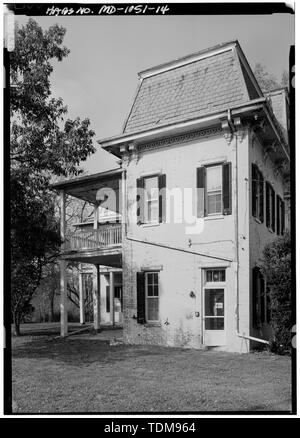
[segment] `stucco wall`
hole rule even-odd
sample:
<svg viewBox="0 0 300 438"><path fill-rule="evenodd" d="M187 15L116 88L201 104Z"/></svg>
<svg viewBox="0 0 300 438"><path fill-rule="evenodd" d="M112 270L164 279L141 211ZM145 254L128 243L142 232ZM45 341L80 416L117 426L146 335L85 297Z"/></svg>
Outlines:
<svg viewBox="0 0 300 438"><path fill-rule="evenodd" d="M225 261L127 240L123 241L123 272L125 320L124 325L124 338L127 343L147 343L198 348L203 347L203 312L202 299L201 272L203 268L218 267L226 267L225 316L226 344L219 348L235 351L247 351L248 343L236 336L236 272L237 268L236 257L236 218L235 199L237 195L235 188L236 178L238 178L239 195L239 238L241 242L239 251L240 265L240 325L242 332L249 335L249 229L248 216L249 212L248 185L248 137L246 133L242 141L237 140L239 167L240 171L236 177L235 161L236 157L236 138L229 145L222 134L223 133L183 144L175 145L149 151L141 152L138 161L130 160L127 170L128 213L133 218L136 213L136 179L143 174L161 172L166 174L166 185L168 189L177 188L196 188L196 168L205 165L229 160L232 164L232 215L204 219L204 230L197 234L188 234L186 229L187 223L163 223L156 226L137 225L135 221L128 223L127 230L128 237L164 244L190 251L199 252L231 260ZM136 272L148 267L160 269L160 326L139 325L135 318L137 314L136 303ZM191 290L195 293L195 298L190 297ZM195 312L199 312L198 318Z"/></svg>

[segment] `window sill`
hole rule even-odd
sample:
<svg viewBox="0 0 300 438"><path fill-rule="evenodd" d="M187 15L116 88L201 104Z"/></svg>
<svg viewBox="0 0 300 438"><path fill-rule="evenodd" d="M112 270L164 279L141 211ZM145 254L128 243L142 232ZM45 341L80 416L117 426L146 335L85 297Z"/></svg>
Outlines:
<svg viewBox="0 0 300 438"><path fill-rule="evenodd" d="M205 216L204 219L205 221L214 220L223 219L226 217L222 214L215 214L217 215L213 215Z"/></svg>
<svg viewBox="0 0 300 438"><path fill-rule="evenodd" d="M156 224L156 222L154 223L148 223L140 224L140 226L144 228L152 227L156 227L162 224L158 222Z"/></svg>
<svg viewBox="0 0 300 438"><path fill-rule="evenodd" d="M263 222L259 219L258 218L253 216L254 221L258 223L259 224L263 224Z"/></svg>
<svg viewBox="0 0 300 438"><path fill-rule="evenodd" d="M160 327L162 326L160 322L147 322L143 325L146 327Z"/></svg>

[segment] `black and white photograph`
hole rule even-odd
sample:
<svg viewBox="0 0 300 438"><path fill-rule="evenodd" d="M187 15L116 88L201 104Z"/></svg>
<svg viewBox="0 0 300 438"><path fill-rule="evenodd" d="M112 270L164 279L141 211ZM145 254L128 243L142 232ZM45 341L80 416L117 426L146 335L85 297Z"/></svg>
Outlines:
<svg viewBox="0 0 300 438"><path fill-rule="evenodd" d="M4 368L4 414L12 416L111 416L103 431L137 435L138 423L120 424L117 417L147 416L153 420L147 427L148 433L197 432L192 416L221 415L237 416L296 415L295 144L295 13L293 3L113 3L8 3L3 5L5 90L4 95L4 308L5 347ZM154 423L156 415L168 417L168 423ZM176 423L175 415L186 416L186 422Z"/></svg>

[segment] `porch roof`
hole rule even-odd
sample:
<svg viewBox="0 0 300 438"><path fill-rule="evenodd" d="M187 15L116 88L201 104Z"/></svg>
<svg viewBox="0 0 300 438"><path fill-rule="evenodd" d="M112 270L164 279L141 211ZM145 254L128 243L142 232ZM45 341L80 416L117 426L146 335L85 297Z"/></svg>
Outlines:
<svg viewBox="0 0 300 438"><path fill-rule="evenodd" d="M98 190L102 188L106 188L111 189L117 192L119 191L119 184L123 170L122 168L118 168L103 172L74 178L70 179L63 180L52 184L51 188L58 191L63 191L67 194L72 196L83 200L93 204L97 203L96 195Z"/></svg>

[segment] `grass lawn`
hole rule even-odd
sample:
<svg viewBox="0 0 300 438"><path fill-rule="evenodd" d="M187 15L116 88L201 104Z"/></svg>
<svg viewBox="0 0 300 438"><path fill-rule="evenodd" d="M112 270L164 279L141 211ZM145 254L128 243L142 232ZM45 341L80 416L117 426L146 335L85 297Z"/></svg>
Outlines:
<svg viewBox="0 0 300 438"><path fill-rule="evenodd" d="M237 354L146 346L109 345L97 340L88 340L71 337L64 340L53 339L54 329L47 331L47 326L38 324L35 330L26 328L23 337L12 339L12 359L13 413L66 413L85 412L102 413L117 412L121 413L154 412L262 411L286 411L291 409L291 369L290 358L263 353Z"/></svg>

